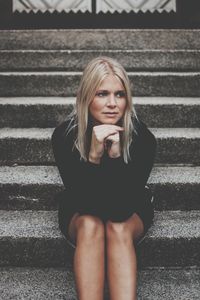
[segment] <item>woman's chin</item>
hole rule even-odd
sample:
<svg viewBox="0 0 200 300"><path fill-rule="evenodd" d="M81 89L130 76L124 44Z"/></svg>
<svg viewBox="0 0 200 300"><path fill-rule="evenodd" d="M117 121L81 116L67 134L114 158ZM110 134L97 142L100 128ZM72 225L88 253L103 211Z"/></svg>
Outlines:
<svg viewBox="0 0 200 300"><path fill-rule="evenodd" d="M93 117L93 124L96 125L100 125L104 124L111 125L116 125L121 121L117 118L104 118L94 119Z"/></svg>
<svg viewBox="0 0 200 300"><path fill-rule="evenodd" d="M101 124L115 125L119 122L115 120L107 120L105 121Z"/></svg>

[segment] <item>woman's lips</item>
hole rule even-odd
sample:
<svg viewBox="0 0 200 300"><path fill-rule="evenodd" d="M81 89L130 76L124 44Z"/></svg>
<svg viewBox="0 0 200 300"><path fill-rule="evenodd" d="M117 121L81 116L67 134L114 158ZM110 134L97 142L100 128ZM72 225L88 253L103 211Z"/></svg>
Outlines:
<svg viewBox="0 0 200 300"><path fill-rule="evenodd" d="M114 117L118 114L114 112L107 112L103 114L109 117Z"/></svg>

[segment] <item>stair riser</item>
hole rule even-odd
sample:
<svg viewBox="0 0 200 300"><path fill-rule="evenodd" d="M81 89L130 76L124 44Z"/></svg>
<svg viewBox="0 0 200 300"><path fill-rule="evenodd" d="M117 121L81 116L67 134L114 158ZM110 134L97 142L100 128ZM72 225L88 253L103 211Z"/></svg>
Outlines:
<svg viewBox="0 0 200 300"><path fill-rule="evenodd" d="M56 127L59 123L65 119L67 115L71 112L73 108L73 104L60 105L0 105L0 127L23 128L39 127L43 128L48 127ZM135 108L139 118L140 118L150 127L157 127L161 128L166 127L175 127L177 128L186 127L190 128L195 127L200 127L200 101L198 105L185 105L187 106L180 105L152 105L144 104L146 105L135 104ZM29 100L27 97L27 104ZM133 100L134 103L134 97ZM66 101L67 104L67 98Z"/></svg>
<svg viewBox="0 0 200 300"><path fill-rule="evenodd" d="M47 184L31 184L27 185L13 184L1 184L0 191L0 209L5 210L56 210L58 207L58 203L54 196L60 191L63 190L63 186L57 184L53 185Z"/></svg>
<svg viewBox="0 0 200 300"><path fill-rule="evenodd" d="M145 242L139 246L137 250L138 258L138 266L144 268L147 266L150 267L162 266L169 267L179 267L196 266L200 266L200 251L199 253L200 245L200 240L196 239L191 236L191 239L178 239L174 240L173 238L169 239L164 238L162 239L150 239L146 238L143 242Z"/></svg>
<svg viewBox="0 0 200 300"><path fill-rule="evenodd" d="M37 184L21 185L14 183L16 184L1 184L0 189L0 210L54 210L58 208L58 203L55 197L56 194L64 188L62 185L54 184ZM151 178L148 183L152 188L154 192L154 206L155 210L196 210L200 210L200 203L199 199L200 189L200 184L179 183L175 183L167 182L163 184L158 183L151 183ZM55 182L57 181L55 177Z"/></svg>
<svg viewBox="0 0 200 300"><path fill-rule="evenodd" d="M57 239L47 239L49 240L27 237L29 238L5 239L0 241L0 266L21 266L19 267L28 266L32 266L45 267L49 266L54 267L60 267L64 266L68 267L71 265L71 261L73 253L73 250L70 246L66 247L66 242L63 238Z"/></svg>
<svg viewBox="0 0 200 300"><path fill-rule="evenodd" d="M77 91L80 80L80 74L56 73L43 74L41 73L18 74L0 73L0 96L40 96L75 96ZM131 83L131 88L134 96L159 96L196 97L200 96L200 73L186 73L182 74L176 73L131 73L129 76Z"/></svg>
<svg viewBox="0 0 200 300"><path fill-rule="evenodd" d="M51 143L49 139L44 137L44 139L33 139L22 138L17 139L11 138L4 138L0 139L0 146L1 150L0 165L8 165L16 163L19 164L39 164L43 165L55 163L54 162ZM188 164L190 163L199 164L200 150L200 139L198 138L194 139L190 138L186 139L182 138L157 138L157 154L155 159L155 163L170 163L179 164L184 163Z"/></svg>
<svg viewBox="0 0 200 300"><path fill-rule="evenodd" d="M44 128L48 127L49 128L53 128L57 126L60 122L64 121L66 117L73 109L74 105L70 104L49 106L50 105L35 105L31 106L27 105L0 105L0 127L21 128L26 128L37 127ZM27 104L29 100L27 97ZM67 104L67 99L66 102Z"/></svg>
<svg viewBox="0 0 200 300"><path fill-rule="evenodd" d="M73 250L66 242L64 238L54 239L38 239L29 237L27 238L20 238L12 239L6 238L0 241L0 266L17 266L24 267L22 266L43 267L70 267L73 257ZM138 267L143 268L154 266L177 267L200 266L200 254L199 250L200 244L200 239L190 238L192 239L176 239L178 240L164 238L162 239L153 239L146 237L145 239L137 249L138 261Z"/></svg>
<svg viewBox="0 0 200 300"><path fill-rule="evenodd" d="M108 56L114 58L122 64L127 71L192 71L196 71L200 70L200 66L199 51L182 52L170 51L136 51L87 51L77 51L73 52L67 51L44 51L40 52L32 51L28 52L22 51L12 52L0 51L0 71L82 71L88 62L92 59L98 56Z"/></svg>
<svg viewBox="0 0 200 300"><path fill-rule="evenodd" d="M5 49L47 49L51 50L62 49L64 50L69 49L95 49L99 50L110 49L133 49L200 49L200 30L194 30L142 30L135 29L125 30L121 29L115 30L110 29L106 30L86 30L12 30L2 30L0 34L0 49L4 50Z"/></svg>

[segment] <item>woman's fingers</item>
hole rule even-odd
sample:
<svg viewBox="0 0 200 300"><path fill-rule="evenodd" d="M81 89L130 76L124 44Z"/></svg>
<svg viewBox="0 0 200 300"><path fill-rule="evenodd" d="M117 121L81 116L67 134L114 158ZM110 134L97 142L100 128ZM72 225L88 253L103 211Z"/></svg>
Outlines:
<svg viewBox="0 0 200 300"><path fill-rule="evenodd" d="M111 135L109 135L106 139L106 141L119 142L120 140L119 132L116 133Z"/></svg>
<svg viewBox="0 0 200 300"><path fill-rule="evenodd" d="M113 151L113 156L119 155L117 154L120 153L120 145L116 145L119 144L120 139L119 132L123 131L123 128L119 126L107 124L101 124L103 125L94 126L93 128L92 137L89 155L90 159L91 160L96 161L100 159L101 158L106 148L107 150L111 149L111 156ZM112 144L115 145L115 148L112 147Z"/></svg>
<svg viewBox="0 0 200 300"><path fill-rule="evenodd" d="M123 131L124 130L123 127L122 127L115 125L107 124L104 124L96 126L97 127L100 129L105 130L105 131L108 130Z"/></svg>
<svg viewBox="0 0 200 300"><path fill-rule="evenodd" d="M100 142L102 142L110 136L114 135L118 133L120 132L118 131L122 131L125 130L121 127L120 126L103 124L104 125L99 125L94 127L93 129L96 139Z"/></svg>

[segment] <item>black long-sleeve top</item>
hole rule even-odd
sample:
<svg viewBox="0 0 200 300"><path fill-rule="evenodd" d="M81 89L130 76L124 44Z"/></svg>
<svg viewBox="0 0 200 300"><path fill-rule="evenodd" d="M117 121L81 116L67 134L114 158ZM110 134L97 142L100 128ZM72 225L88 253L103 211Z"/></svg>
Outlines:
<svg viewBox="0 0 200 300"><path fill-rule="evenodd" d="M95 164L88 161L80 160L80 152L74 147L75 131L72 129L66 136L66 129L69 125L69 121L65 121L56 127L52 136L52 144L55 161L61 176L65 189L69 192L69 196L67 200L69 204L69 209L76 211L100 215L105 218L117 219L119 220L131 215L137 208L143 207L143 192L153 166L156 150L156 140L153 134L147 127L145 123L139 120L136 123L137 134L133 133L133 140L130 146L130 151L131 161L125 164L123 157L111 158L105 153L102 158L100 164Z"/></svg>

